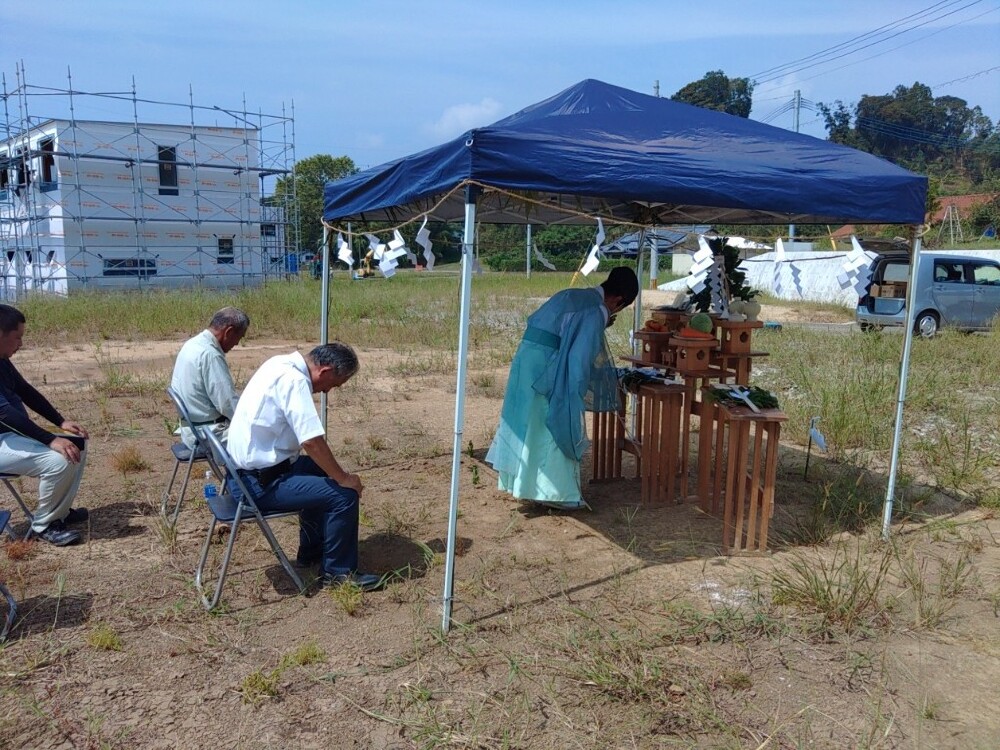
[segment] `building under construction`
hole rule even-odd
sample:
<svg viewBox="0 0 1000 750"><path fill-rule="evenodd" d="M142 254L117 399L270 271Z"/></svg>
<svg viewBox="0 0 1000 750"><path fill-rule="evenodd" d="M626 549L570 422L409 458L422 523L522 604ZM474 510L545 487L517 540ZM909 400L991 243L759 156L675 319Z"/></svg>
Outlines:
<svg viewBox="0 0 1000 750"><path fill-rule="evenodd" d="M20 69L12 86L4 76L0 136L0 299L12 301L32 292L64 294L83 289L180 287L185 286L230 287L255 285L286 274L287 238L295 236L294 192L274 193L276 181L294 166L294 120L290 114L272 115L208 106L141 99L134 90L122 93L90 93L65 90L28 86Z"/></svg>

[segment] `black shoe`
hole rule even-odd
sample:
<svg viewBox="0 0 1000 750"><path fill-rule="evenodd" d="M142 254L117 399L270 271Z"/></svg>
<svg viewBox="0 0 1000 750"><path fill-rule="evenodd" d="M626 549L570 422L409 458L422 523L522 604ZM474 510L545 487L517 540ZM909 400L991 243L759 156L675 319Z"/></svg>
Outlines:
<svg viewBox="0 0 1000 750"><path fill-rule="evenodd" d="M61 547L79 543L82 539L81 535L78 531L66 529L63 521L54 521L43 531L36 535L43 540L55 546Z"/></svg>
<svg viewBox="0 0 1000 750"><path fill-rule="evenodd" d="M72 508L62 522L69 525L81 524L85 522L89 519L89 512L87 508L83 507L76 508Z"/></svg>
<svg viewBox="0 0 1000 750"><path fill-rule="evenodd" d="M337 575L323 574L319 579L319 584L320 588L329 588L344 585L352 585L366 592L375 591L384 588L386 582L385 577L374 574L354 573Z"/></svg>

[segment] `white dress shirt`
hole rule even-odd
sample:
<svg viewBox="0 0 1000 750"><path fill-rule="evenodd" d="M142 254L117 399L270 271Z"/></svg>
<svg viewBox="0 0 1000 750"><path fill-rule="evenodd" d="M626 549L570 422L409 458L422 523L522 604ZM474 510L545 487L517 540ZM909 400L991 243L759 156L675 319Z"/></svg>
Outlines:
<svg viewBox="0 0 1000 750"><path fill-rule="evenodd" d="M230 424L228 438L228 451L238 467L245 469L259 469L271 467L287 459L294 459L299 453L301 444L312 438L324 435L324 429L313 401L312 387L306 362L300 353L294 352L288 355L275 356L266 361L250 379L239 400Z"/></svg>
<svg viewBox="0 0 1000 750"><path fill-rule="evenodd" d="M238 396L225 356L218 341L211 331L206 329L186 342L177 355L171 381L171 387L188 409L192 422L197 426L214 424L221 418L232 419ZM193 437L185 427L181 432L182 439L190 447L193 443ZM224 430L224 424L217 431Z"/></svg>

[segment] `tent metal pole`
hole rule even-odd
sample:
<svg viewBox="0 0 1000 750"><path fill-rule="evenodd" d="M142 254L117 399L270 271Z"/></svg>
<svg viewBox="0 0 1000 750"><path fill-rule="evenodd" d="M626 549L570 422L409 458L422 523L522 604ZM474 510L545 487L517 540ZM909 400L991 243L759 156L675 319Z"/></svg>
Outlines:
<svg viewBox="0 0 1000 750"><path fill-rule="evenodd" d="M466 191L460 302L460 317L453 452L445 567L444 590L442 600L442 631L446 633L450 630L454 585L454 571L461 462L468 349L471 289L475 232L476 202L481 189L477 186L467 184Z"/></svg>
<svg viewBox="0 0 1000 750"><path fill-rule="evenodd" d="M646 229L642 228L639 232L637 250L637 263L636 276L639 281L637 296L633 308L633 332L641 329L643 321L642 319L643 263L643 247L646 235ZM631 343L633 356L638 356L639 352L633 337Z"/></svg>
<svg viewBox="0 0 1000 750"><path fill-rule="evenodd" d="M649 278L651 290L655 290L658 285L659 255L659 251L656 231L655 226L650 236L651 241Z"/></svg>
<svg viewBox="0 0 1000 750"><path fill-rule="evenodd" d="M908 287L906 293L906 318L903 351L900 366L896 410L887 489L884 503L882 525L882 538L887 541L889 537L899 460L905 399L911 349L914 332L915 311L914 304L918 265L920 261L921 241L919 236L914 237Z"/></svg>
<svg viewBox="0 0 1000 750"><path fill-rule="evenodd" d="M329 291L330 269L330 246L333 236L325 225L323 229L322 257L321 308L320 344L324 345L329 343ZM328 394L324 391L320 396L320 413L324 431L327 426L327 412Z"/></svg>
<svg viewBox="0 0 1000 750"><path fill-rule="evenodd" d="M529 222L526 229L526 276L529 280L531 276L531 257L532 235L532 227Z"/></svg>

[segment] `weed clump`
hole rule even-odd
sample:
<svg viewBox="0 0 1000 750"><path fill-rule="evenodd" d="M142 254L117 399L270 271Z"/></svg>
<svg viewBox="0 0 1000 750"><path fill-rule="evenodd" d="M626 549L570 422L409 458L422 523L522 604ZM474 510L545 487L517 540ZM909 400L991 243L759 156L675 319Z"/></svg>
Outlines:
<svg viewBox="0 0 1000 750"><path fill-rule="evenodd" d="M120 637L110 626L105 623L99 623L87 634L87 643L92 647L99 650L114 651L122 651L124 647Z"/></svg>
<svg viewBox="0 0 1000 750"><path fill-rule="evenodd" d="M136 446L130 445L115 453L112 459L113 464L117 471L125 475L142 471L148 471L150 467Z"/></svg>

